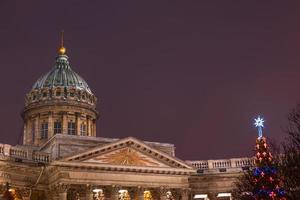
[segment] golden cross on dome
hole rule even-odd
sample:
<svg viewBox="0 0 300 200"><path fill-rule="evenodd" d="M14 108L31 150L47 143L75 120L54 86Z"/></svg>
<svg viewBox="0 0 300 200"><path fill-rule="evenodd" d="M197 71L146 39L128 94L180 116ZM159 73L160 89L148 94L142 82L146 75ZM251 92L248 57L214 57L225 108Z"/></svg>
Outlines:
<svg viewBox="0 0 300 200"><path fill-rule="evenodd" d="M66 51L66 48L64 46L64 32L62 29L61 34L61 43L60 47L58 51L60 55L65 55Z"/></svg>

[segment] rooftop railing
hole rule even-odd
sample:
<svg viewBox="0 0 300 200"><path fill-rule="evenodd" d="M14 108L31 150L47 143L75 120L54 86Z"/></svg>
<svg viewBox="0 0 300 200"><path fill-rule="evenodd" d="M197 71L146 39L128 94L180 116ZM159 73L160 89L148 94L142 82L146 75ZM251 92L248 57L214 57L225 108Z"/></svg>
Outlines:
<svg viewBox="0 0 300 200"><path fill-rule="evenodd" d="M51 159L51 158L50 154L42 152L34 151L31 149L24 148L13 146L6 144L0 144L0 156L4 157L5 158L16 159L19 161L25 161L41 163L49 163Z"/></svg>
<svg viewBox="0 0 300 200"><path fill-rule="evenodd" d="M227 159L209 160L205 160L189 161L185 161L189 164L197 169L203 170L214 169L219 169L238 168L249 167L254 165L254 158L233 158L231 159Z"/></svg>

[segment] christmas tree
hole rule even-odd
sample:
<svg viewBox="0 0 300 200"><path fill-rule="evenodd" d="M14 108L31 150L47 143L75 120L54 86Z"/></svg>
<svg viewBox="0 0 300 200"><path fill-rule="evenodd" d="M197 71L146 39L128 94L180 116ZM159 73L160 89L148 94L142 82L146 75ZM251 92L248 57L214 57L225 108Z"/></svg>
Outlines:
<svg viewBox="0 0 300 200"><path fill-rule="evenodd" d="M265 137L262 136L262 131L264 120L259 117L255 121L255 126L258 128L259 136L256 140L256 146L255 167L253 170L253 187L254 185L253 195L256 200L285 200L285 192L282 186L283 184L279 177L277 168L274 163L272 155L270 151Z"/></svg>

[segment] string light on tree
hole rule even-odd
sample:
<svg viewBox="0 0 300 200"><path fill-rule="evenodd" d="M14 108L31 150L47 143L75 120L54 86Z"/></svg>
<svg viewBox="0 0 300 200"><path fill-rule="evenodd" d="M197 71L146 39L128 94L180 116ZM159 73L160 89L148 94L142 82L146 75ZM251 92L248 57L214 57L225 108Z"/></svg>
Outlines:
<svg viewBox="0 0 300 200"><path fill-rule="evenodd" d="M267 144L266 138L263 137L262 130L264 127L264 119L259 116L255 120L254 126L258 128L258 137L256 140L256 144L255 148L256 150L255 163L255 167L252 174L252 183L254 187L253 192L252 191L254 200L286 200L285 196L285 192L282 187L283 183L280 178L276 167L273 161L272 155Z"/></svg>

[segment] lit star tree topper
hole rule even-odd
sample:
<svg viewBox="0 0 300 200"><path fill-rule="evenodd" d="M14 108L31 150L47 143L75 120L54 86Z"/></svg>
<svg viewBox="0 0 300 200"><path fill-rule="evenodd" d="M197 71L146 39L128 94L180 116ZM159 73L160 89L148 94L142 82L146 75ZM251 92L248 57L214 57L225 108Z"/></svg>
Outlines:
<svg viewBox="0 0 300 200"><path fill-rule="evenodd" d="M254 118L255 122L254 125L256 125L254 126L258 128L259 139L260 138L262 137L262 130L264 126L264 121L265 123L264 119L259 116L255 119Z"/></svg>

